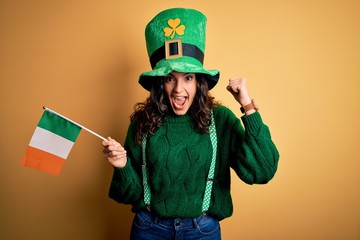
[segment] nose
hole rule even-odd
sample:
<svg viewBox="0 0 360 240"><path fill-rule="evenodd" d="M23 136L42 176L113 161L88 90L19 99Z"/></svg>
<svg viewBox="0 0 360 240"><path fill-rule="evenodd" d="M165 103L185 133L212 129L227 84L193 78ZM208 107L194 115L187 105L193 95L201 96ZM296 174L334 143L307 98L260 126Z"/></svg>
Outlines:
<svg viewBox="0 0 360 240"><path fill-rule="evenodd" d="M183 89L183 81L181 79L177 79L175 82L175 85L173 90L176 92L181 92Z"/></svg>

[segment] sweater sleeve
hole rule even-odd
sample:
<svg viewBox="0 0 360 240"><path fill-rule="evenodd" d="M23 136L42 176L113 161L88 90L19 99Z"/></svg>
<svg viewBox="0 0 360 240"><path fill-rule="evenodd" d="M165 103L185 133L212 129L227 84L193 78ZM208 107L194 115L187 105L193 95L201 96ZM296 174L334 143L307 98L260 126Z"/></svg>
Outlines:
<svg viewBox="0 0 360 240"><path fill-rule="evenodd" d="M133 204L137 202L142 201L142 185L141 178L139 174L141 174L141 147L134 140L134 136L133 132L134 128L132 124L130 124L125 141L124 146L127 152L127 162L124 168L114 168L114 170L109 192L109 197L120 203L129 204Z"/></svg>
<svg viewBox="0 0 360 240"><path fill-rule="evenodd" d="M278 150L272 140L269 129L263 122L260 113L256 112L250 115L241 117L244 127L242 125L239 119L228 109L229 113L226 119L226 123L223 129L229 137L225 141L228 147L223 145L224 151L230 161L230 165L235 171L241 180L248 184L264 184L271 180L277 171L279 156Z"/></svg>

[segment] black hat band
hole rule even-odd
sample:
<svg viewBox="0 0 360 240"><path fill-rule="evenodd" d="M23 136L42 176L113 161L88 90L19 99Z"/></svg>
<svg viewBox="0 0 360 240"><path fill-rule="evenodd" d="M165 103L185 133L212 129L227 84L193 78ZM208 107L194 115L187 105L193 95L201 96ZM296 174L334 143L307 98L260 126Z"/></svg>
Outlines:
<svg viewBox="0 0 360 240"><path fill-rule="evenodd" d="M154 69L156 65L160 60L165 59L169 59L178 58L183 56L187 56L192 57L196 59L203 64L204 56L204 54L196 45L184 43L181 42L181 39L177 39L175 40L165 41L165 45L159 48L151 55L150 60L151 65L152 69Z"/></svg>

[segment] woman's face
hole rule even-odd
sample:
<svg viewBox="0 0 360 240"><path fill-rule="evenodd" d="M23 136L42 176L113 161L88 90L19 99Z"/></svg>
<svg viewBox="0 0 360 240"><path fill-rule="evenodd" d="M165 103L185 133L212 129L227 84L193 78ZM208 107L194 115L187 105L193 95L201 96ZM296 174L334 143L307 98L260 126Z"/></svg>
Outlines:
<svg viewBox="0 0 360 240"><path fill-rule="evenodd" d="M196 94L197 82L196 78L194 73L171 72L171 73L163 77L164 81L164 86L165 94L168 98L170 104L175 114L180 115L185 115L191 106L194 100Z"/></svg>

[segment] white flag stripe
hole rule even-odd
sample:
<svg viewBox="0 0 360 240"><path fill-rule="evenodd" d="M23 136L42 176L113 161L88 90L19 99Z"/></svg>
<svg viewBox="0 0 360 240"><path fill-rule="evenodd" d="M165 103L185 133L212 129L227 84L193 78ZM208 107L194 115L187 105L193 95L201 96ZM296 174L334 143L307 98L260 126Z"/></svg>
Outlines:
<svg viewBox="0 0 360 240"><path fill-rule="evenodd" d="M39 127L36 127L35 131L30 141L29 146L45 151L60 157L64 159L66 159L72 148L74 144L75 143L71 141L49 131Z"/></svg>

